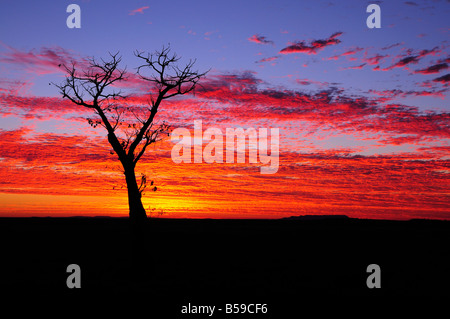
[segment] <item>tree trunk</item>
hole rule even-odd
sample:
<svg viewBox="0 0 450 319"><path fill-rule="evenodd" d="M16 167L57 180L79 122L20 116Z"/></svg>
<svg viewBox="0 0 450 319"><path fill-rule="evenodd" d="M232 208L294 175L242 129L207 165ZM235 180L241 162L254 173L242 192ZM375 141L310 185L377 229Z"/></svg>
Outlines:
<svg viewBox="0 0 450 319"><path fill-rule="evenodd" d="M131 236L131 257L132 267L129 274L132 281L137 284L141 284L147 277L148 254L146 252L146 227L148 226L146 222L147 218L146 212L142 203L141 196L135 174L134 167L127 167L126 169L124 164L126 181L128 192L129 212L129 216Z"/></svg>
<svg viewBox="0 0 450 319"><path fill-rule="evenodd" d="M139 224L146 220L147 216L141 198L141 194L138 187L134 170L134 168L125 168L125 173L126 181L128 192L129 214L130 219L133 224Z"/></svg>

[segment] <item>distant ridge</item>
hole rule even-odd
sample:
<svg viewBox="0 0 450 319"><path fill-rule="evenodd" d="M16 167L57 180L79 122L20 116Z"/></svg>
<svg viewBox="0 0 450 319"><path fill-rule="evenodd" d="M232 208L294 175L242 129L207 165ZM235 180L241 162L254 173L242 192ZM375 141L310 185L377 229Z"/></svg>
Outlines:
<svg viewBox="0 0 450 319"><path fill-rule="evenodd" d="M281 219L286 220L338 220L349 219L351 218L346 215L301 215L297 216L293 216L281 218Z"/></svg>

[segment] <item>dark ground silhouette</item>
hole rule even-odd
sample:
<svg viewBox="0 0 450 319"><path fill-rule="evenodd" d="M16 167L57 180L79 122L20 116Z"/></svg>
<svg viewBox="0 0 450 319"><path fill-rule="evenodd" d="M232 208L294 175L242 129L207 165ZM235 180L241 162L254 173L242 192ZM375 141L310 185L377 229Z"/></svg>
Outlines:
<svg viewBox="0 0 450 319"><path fill-rule="evenodd" d="M332 298L350 296L401 296L420 295L444 297L450 283L449 238L450 222L424 220L394 221L363 220L347 218L324 219L246 220L190 220L150 219L146 225L146 235L138 259L133 259L129 222L127 218L0 218L0 229L2 248L2 269L1 290L11 293L34 292L41 296L57 293L70 296L93 293L105 293L123 296L136 292L145 297L151 310L165 305L168 318L179 313L181 305L189 303L223 305L227 303L267 303L272 315L283 309L299 310L287 300L303 300L307 298ZM67 289L66 284L66 266L73 263L81 266L81 289ZM381 289L368 289L366 285L366 267L373 262L381 267Z"/></svg>

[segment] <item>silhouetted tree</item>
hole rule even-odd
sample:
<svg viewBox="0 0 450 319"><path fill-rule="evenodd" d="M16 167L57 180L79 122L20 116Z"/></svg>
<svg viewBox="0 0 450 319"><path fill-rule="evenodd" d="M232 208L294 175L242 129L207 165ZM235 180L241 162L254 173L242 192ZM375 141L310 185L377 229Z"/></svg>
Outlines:
<svg viewBox="0 0 450 319"><path fill-rule="evenodd" d="M88 119L89 124L94 127L101 125L106 129L108 140L122 165L128 191L129 215L131 221L139 223L147 217L141 198L147 183L147 178L143 173L139 186L136 178L135 169L137 163L141 158L149 145L161 139L162 135L168 133L168 125L164 123L157 125L153 122L162 102L167 99L192 92L195 88L198 82L207 72L203 73L192 70L196 60L191 60L181 69L177 64L180 58L170 52L170 46L152 54L137 51L133 54L142 62L137 69L136 74L139 78L149 83L149 95L148 106L144 112L137 112L121 101L125 102L127 97L119 90L115 90L119 83L127 80L128 76L126 69L118 68L122 58L117 54L111 54L108 61L92 58L88 59L88 66L78 70L74 61L71 66L63 65L67 74L65 81L61 84L54 84L60 91L62 97L68 99L75 104L91 109L97 117L93 119ZM148 75L144 75L144 68L150 71ZM132 121L126 115L133 114ZM123 134L117 134L120 128Z"/></svg>

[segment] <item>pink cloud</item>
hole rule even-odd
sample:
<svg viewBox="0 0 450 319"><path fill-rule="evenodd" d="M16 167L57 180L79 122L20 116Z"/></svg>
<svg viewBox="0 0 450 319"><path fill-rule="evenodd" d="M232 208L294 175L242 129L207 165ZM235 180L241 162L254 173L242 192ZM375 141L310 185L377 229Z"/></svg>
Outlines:
<svg viewBox="0 0 450 319"><path fill-rule="evenodd" d="M135 10L130 11L129 15L135 15L137 13L143 14L145 12L143 11L149 8L149 6L144 6L137 9L133 9Z"/></svg>
<svg viewBox="0 0 450 319"><path fill-rule="evenodd" d="M278 56L274 56L272 57L264 58L260 60L256 61L256 63L271 62L276 60L280 57Z"/></svg>
<svg viewBox="0 0 450 319"><path fill-rule="evenodd" d="M64 72L63 65L69 65L73 61L77 61L82 64L83 64L87 61L76 54L60 47L56 46L51 48L43 47L38 50L33 49L29 51L21 51L11 47L6 47L9 49L4 52L0 52L0 62L13 65L17 65L31 73L46 74Z"/></svg>

